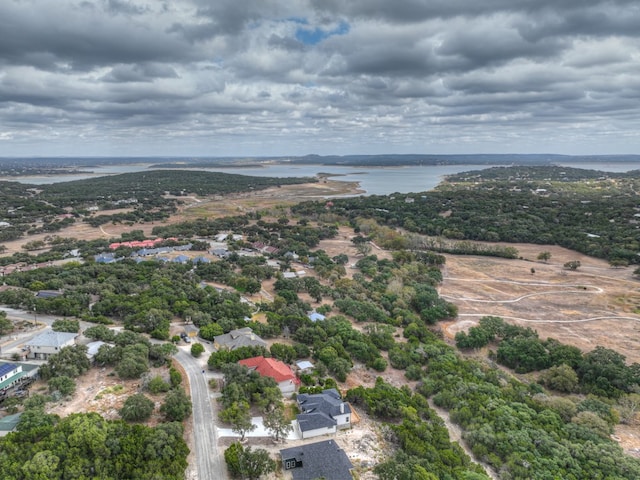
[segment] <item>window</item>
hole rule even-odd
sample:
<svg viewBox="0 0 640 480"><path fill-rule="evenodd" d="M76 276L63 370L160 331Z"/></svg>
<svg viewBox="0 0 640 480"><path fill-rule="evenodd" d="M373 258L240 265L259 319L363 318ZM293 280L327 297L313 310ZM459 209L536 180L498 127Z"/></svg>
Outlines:
<svg viewBox="0 0 640 480"><path fill-rule="evenodd" d="M296 463L297 463L295 458L291 458L293 459L288 459L284 460L284 464L285 470L288 470L296 468Z"/></svg>
<svg viewBox="0 0 640 480"><path fill-rule="evenodd" d="M345 420L346 423L349 423L350 419L351 418L347 416Z"/></svg>

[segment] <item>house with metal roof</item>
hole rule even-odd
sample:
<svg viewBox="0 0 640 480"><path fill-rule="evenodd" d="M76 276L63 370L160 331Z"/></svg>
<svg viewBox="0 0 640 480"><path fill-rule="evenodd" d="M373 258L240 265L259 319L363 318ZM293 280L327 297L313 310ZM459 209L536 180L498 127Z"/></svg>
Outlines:
<svg viewBox="0 0 640 480"><path fill-rule="evenodd" d="M10 363L0 362L0 395L6 394L12 387L19 388L22 386L32 384L38 372L39 365L24 364L13 362Z"/></svg>
<svg viewBox="0 0 640 480"><path fill-rule="evenodd" d="M334 440L327 440L325 441L303 445L280 450L280 454L284 471L291 474L292 480L312 480L322 478L333 480L354 480L351 472L353 465L344 451L337 444Z"/></svg>
<svg viewBox="0 0 640 480"><path fill-rule="evenodd" d="M297 415L297 423L302 439L323 435L334 434L340 429L351 428L351 408L349 404L343 401L339 393L334 389L327 389L319 394L298 394L297 399L298 407L302 413Z"/></svg>
<svg viewBox="0 0 640 480"><path fill-rule="evenodd" d="M322 314L319 313L314 310L307 315L307 316L312 322L323 321L327 318Z"/></svg>
<svg viewBox="0 0 640 480"><path fill-rule="evenodd" d="M102 341L92 341L87 344L87 350L86 354L88 359L92 362L93 362L95 357L99 351L99 350L102 345L108 345L106 342Z"/></svg>
<svg viewBox="0 0 640 480"><path fill-rule="evenodd" d="M67 346L71 346L75 344L75 339L78 335L77 333L59 332L49 329L25 343L27 350L28 348L27 358L33 359L46 360L52 355L56 354L63 348Z"/></svg>
<svg viewBox="0 0 640 480"><path fill-rule="evenodd" d="M16 427L19 422L20 417L22 414L22 412L16 414L10 415L0 418L0 437L6 436L9 433L15 430Z"/></svg>
<svg viewBox="0 0 640 480"><path fill-rule="evenodd" d="M4 364L0 364L0 392L4 391L10 388L19 381L23 374L21 365L10 363L6 363Z"/></svg>
<svg viewBox="0 0 640 480"><path fill-rule="evenodd" d="M63 292L55 290L41 290L36 293L36 298L45 299L56 298L63 295Z"/></svg>
<svg viewBox="0 0 640 480"><path fill-rule="evenodd" d="M296 361L296 366L299 372L302 373L309 373L313 371L314 367L313 363L307 360Z"/></svg>

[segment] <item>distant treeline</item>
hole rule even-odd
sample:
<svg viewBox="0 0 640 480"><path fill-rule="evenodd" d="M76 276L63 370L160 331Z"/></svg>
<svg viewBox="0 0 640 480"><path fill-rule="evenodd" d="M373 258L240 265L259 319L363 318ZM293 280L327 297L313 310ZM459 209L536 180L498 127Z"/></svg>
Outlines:
<svg viewBox="0 0 640 480"><path fill-rule="evenodd" d="M257 177L213 172L164 170L154 170L44 185L31 185L14 182L0 182L0 221L4 223L0 228L0 242L19 238L25 233L49 233L56 232L80 218L94 226L112 222L160 221L176 211L178 200L165 197L166 192L177 197L194 194L203 196L255 191L282 185L316 182L315 178L293 178ZM114 213L109 210L127 208L126 212Z"/></svg>
<svg viewBox="0 0 640 480"><path fill-rule="evenodd" d="M467 182L441 184L436 190L415 194L396 194L388 196L357 197L333 200L329 211L334 215L355 223L358 218L371 218L379 224L425 235L458 241L467 240L558 245L589 255L606 259L619 265L640 263L640 203L636 192L640 190L640 170L623 174L596 174L592 171L557 167L539 167L528 170L528 178L521 178L523 167L492 169L485 179L484 172L463 173L454 177ZM294 212L301 215L325 215L328 207L323 203L306 202L293 207ZM572 177L569 181L556 181L557 177Z"/></svg>

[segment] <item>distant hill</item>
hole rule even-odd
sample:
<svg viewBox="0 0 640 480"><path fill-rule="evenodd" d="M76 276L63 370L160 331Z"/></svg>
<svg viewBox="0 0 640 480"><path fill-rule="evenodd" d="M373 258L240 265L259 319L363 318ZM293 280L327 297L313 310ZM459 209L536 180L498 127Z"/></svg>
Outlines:
<svg viewBox="0 0 640 480"><path fill-rule="evenodd" d="M393 166L448 165L550 165L561 162L580 163L600 163L607 162L640 164L640 155L588 155L580 156L548 154L411 154L353 155L317 155L312 154L304 156L242 157L38 157L28 158L8 157L0 158L0 171L7 175L24 174L25 170L40 168L96 167L103 165L150 164L155 168L218 167L223 166L234 167L262 165L266 163L277 164L285 163L299 165L308 164L354 166Z"/></svg>

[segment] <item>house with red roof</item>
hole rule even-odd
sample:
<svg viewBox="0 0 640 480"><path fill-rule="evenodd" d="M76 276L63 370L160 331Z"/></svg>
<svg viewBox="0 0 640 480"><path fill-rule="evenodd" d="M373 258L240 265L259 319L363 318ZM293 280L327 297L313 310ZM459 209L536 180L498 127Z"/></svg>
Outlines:
<svg viewBox="0 0 640 480"><path fill-rule="evenodd" d="M261 376L270 377L275 380L284 396L291 396L295 391L300 382L289 366L281 361L271 358L266 358L261 356L240 360L238 363L258 372Z"/></svg>

